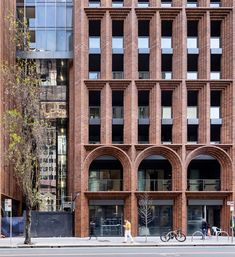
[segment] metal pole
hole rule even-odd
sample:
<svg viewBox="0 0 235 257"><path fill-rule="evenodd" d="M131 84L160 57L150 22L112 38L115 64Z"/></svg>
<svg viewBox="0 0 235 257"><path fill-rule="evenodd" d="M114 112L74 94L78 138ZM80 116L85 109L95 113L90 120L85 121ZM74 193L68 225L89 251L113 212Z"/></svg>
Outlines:
<svg viewBox="0 0 235 257"><path fill-rule="evenodd" d="M12 245L12 209L10 212L10 245Z"/></svg>
<svg viewBox="0 0 235 257"><path fill-rule="evenodd" d="M234 229L234 219L233 221L234 213L234 208L233 206L231 213L232 218L231 216L232 223L231 221L232 225L232 229L231 227L232 231L232 232L231 235L232 233L232 238L231 242L233 243L234 232L233 227Z"/></svg>

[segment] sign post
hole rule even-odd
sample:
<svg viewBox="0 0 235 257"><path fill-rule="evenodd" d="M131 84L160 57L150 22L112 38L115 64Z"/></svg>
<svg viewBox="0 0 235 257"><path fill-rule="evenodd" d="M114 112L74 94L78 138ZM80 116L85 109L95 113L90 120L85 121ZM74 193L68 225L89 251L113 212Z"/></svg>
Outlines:
<svg viewBox="0 0 235 257"><path fill-rule="evenodd" d="M234 230L234 201L227 201L227 205L230 206L231 221L231 233L232 237L231 241L233 244Z"/></svg>
<svg viewBox="0 0 235 257"><path fill-rule="evenodd" d="M12 199L5 199L5 211L9 213L10 219L10 245L12 245Z"/></svg>

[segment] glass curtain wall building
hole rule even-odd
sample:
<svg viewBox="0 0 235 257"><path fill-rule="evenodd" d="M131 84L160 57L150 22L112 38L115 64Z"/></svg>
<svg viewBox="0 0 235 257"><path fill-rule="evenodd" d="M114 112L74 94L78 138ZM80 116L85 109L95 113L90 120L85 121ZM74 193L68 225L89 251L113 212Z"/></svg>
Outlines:
<svg viewBox="0 0 235 257"><path fill-rule="evenodd" d="M47 118L51 125L47 134L47 143L43 154L40 159L41 167L41 172L40 191L42 198L42 202L40 206L40 210L48 211L63 210L68 200L67 195L67 148L68 104L68 97L69 85L68 70L72 56L73 14L73 4L72 0L17 0L17 14L20 19L26 18L30 33L30 51L26 52L18 52L18 56L35 60L38 74L41 81L41 111L43 116Z"/></svg>

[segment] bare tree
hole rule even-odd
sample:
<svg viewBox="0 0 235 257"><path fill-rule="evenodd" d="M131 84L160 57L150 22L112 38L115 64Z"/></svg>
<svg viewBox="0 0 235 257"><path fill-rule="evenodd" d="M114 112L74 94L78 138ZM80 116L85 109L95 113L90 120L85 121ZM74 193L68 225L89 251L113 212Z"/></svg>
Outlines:
<svg viewBox="0 0 235 257"><path fill-rule="evenodd" d="M6 159L9 167L13 169L15 178L23 194L26 208L25 237L24 244L31 244L31 211L38 203L40 199L38 190L40 178L40 167L39 158L44 148L46 137L46 130L48 126L40 114L40 81L37 75L35 61L24 59L18 59L13 63L5 63L1 65L1 75L5 81L4 85L5 103L5 111L3 119L3 123L5 138L7 145ZM11 15L8 19L10 26L10 31L12 35L12 42L18 49L27 50L28 41L27 26L25 22L16 21Z"/></svg>
<svg viewBox="0 0 235 257"><path fill-rule="evenodd" d="M143 193L145 194L140 195L139 200L139 207L138 209L139 215L145 227L145 242L147 242L147 238L149 229L148 230L148 225L153 219L152 204L152 200L147 193Z"/></svg>

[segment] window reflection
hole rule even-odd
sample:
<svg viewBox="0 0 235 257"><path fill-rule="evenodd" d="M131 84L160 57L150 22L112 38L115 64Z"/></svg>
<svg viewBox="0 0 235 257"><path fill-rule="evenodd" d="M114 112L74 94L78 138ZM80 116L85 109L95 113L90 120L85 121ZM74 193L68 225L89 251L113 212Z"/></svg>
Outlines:
<svg viewBox="0 0 235 257"><path fill-rule="evenodd" d="M25 15L31 30L35 30L35 43L37 44L31 46L31 49L35 51L72 51L72 28L73 24L72 1L63 1L59 0L51 1L42 0L38 0L29 2L31 6L26 6L26 11L20 6L17 7L17 15L22 21L25 13Z"/></svg>

